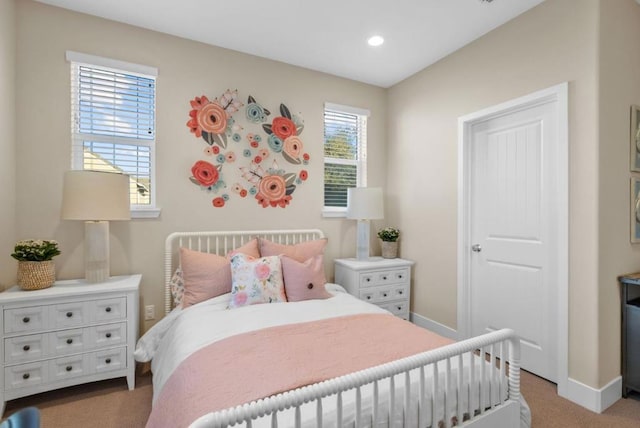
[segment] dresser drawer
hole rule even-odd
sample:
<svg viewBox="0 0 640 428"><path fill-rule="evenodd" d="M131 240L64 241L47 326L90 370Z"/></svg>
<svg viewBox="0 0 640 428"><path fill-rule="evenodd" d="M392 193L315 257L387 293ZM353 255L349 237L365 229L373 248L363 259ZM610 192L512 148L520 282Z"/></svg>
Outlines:
<svg viewBox="0 0 640 428"><path fill-rule="evenodd" d="M47 362L36 362L34 363L30 363L7 367L5 369L5 390L21 388L41 384L47 380Z"/></svg>
<svg viewBox="0 0 640 428"><path fill-rule="evenodd" d="M67 303L54 305L50 305L51 328L62 328L82 326L83 325L89 323L90 309L90 302L75 302L71 303Z"/></svg>
<svg viewBox="0 0 640 428"><path fill-rule="evenodd" d="M123 298L104 299L91 302L93 307L94 321L99 322L103 322L121 320L125 319L126 315L126 298L122 297Z"/></svg>
<svg viewBox="0 0 640 428"><path fill-rule="evenodd" d="M95 348L102 348L126 343L126 323L124 322L112 324L100 325L87 328L88 332L88 336L91 346Z"/></svg>
<svg viewBox="0 0 640 428"><path fill-rule="evenodd" d="M34 307L14 308L4 310L3 318L4 320L4 333L14 333L35 331L43 329L46 325L47 313L48 306L32 306Z"/></svg>
<svg viewBox="0 0 640 428"><path fill-rule="evenodd" d="M53 356L65 355L73 353L81 352L85 350L87 339L83 329L79 328L80 329L72 329L52 332L47 334L49 342L50 355Z"/></svg>
<svg viewBox="0 0 640 428"><path fill-rule="evenodd" d="M96 373L123 369L127 367L126 354L126 348L124 347L100 351L98 351L92 354L94 359L93 365Z"/></svg>
<svg viewBox="0 0 640 428"><path fill-rule="evenodd" d="M45 356L47 351L46 345L47 343L45 334L34 334L30 335L8 338L4 340L4 344L5 364L30 361L41 359Z"/></svg>
<svg viewBox="0 0 640 428"><path fill-rule="evenodd" d="M409 284L393 284L391 285L387 285L372 287L368 287L360 289L359 294L359 298L365 301L376 304L389 301L408 298L409 294Z"/></svg>
<svg viewBox="0 0 640 428"><path fill-rule="evenodd" d="M92 373L91 372L90 355L85 354L81 354L56 359L48 361L49 376L48 381L59 381Z"/></svg>
<svg viewBox="0 0 640 428"><path fill-rule="evenodd" d="M363 272L359 274L359 283L361 287L366 287L398 283L408 282L409 276L409 270L407 267L402 269L398 269L381 271L375 271Z"/></svg>

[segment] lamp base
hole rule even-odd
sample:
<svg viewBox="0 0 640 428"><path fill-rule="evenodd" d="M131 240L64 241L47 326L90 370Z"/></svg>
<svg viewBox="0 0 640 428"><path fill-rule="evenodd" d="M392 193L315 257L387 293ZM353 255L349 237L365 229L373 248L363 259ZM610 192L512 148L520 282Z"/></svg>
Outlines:
<svg viewBox="0 0 640 428"><path fill-rule="evenodd" d="M110 276L109 243L109 225L108 221L85 221L84 255L85 265L85 278L88 283L96 283L106 281Z"/></svg>
<svg viewBox="0 0 640 428"><path fill-rule="evenodd" d="M370 253L370 220L357 220L357 247L356 256L357 260L368 260Z"/></svg>

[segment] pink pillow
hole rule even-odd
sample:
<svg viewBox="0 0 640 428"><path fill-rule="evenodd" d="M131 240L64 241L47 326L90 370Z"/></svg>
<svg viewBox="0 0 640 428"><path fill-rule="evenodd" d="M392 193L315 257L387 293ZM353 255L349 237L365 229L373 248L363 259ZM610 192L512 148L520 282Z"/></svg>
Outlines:
<svg viewBox="0 0 640 428"><path fill-rule="evenodd" d="M231 269L229 260L232 255L240 253L246 254L251 257L259 257L258 244L257 239L255 238L242 246L232 251L225 257L213 254L196 251L185 248L180 248L180 261L184 283L184 294L182 298L182 307L185 308L205 300L227 293L231 292Z"/></svg>
<svg viewBox="0 0 640 428"><path fill-rule="evenodd" d="M317 255L323 255L327 242L327 238L304 242L292 245L285 245L272 242L262 238L260 240L260 252L262 256L285 255L298 261L299 262L303 262Z"/></svg>
<svg viewBox="0 0 640 428"><path fill-rule="evenodd" d="M326 280L322 255L317 255L309 259L302 263L283 254L281 258L285 289L288 302L299 301L314 299L324 299L332 297L325 289Z"/></svg>
<svg viewBox="0 0 640 428"><path fill-rule="evenodd" d="M278 256L263 257L255 259L243 254L237 254L231 258L232 285L231 294L232 294L229 308L235 308L255 304L266 303L285 302L287 301L285 292L280 259Z"/></svg>

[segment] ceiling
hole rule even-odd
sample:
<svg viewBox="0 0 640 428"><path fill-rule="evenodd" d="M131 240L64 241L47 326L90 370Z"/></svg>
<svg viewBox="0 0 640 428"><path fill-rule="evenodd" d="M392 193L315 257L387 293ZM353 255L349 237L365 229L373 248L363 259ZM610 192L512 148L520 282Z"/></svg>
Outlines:
<svg viewBox="0 0 640 428"><path fill-rule="evenodd" d="M389 87L426 67L538 4L544 0L325 0L319 1L297 0L37 0L44 3L218 46L382 87ZM385 43L378 47L370 47L366 39L376 34L384 37Z"/></svg>

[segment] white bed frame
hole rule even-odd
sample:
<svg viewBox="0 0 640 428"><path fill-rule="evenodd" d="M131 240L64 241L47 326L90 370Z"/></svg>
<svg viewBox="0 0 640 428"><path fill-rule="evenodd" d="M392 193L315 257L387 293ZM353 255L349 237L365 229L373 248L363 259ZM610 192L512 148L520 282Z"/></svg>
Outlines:
<svg viewBox="0 0 640 428"><path fill-rule="evenodd" d="M503 329L389 363L283 393L229 409L205 415L194 422L193 427L224 427L240 424L250 428L254 419L266 416L271 417L271 427L278 427L278 413L295 408L295 428L301 427L300 405L315 401L317 412L317 428L323 427L323 401L329 398L337 400L336 426L343 427L342 395L345 391L356 390L355 428L365 422L361 411L363 396L360 389L367 384L373 384L373 397L367 397L372 403L373 419L377 421L377 415L387 415L395 409L396 399L402 400L402 412L406 415L411 394L419 394L418 415L420 426L451 427L451 420L437 421L435 411L431 412L433 420L425 422L421 412L428 408L436 410L441 395L434 392L438 389L438 374L444 361L445 392L453 388L454 394L444 393L445 409L452 399L456 410L457 425L477 428L520 427L520 341L511 329ZM323 232L316 229L299 230L278 230L183 232L173 233L167 237L165 248L165 309L167 313L172 309L172 302L169 283L177 264L180 247L222 255L256 237L287 245L323 238ZM468 409L457 399L464 394L469 397L470 391L463 386L462 376L456 376L452 372L463 373L463 360L471 362L476 355L486 355L490 364L480 364L480 373L475 373L473 364L469 365L470 386L480 382L479 400L482 404L478 413L471 410L471 400L467 399ZM389 385L389 408L381 409L378 403L378 385L383 382ZM404 391L400 398L396 397L394 382L398 376L405 376ZM421 380L417 389L409 381L409 372L415 369L420 370ZM424 373L429 368L433 369L432 385L426 385ZM507 397L493 402L491 388L499 388L497 397Z"/></svg>

